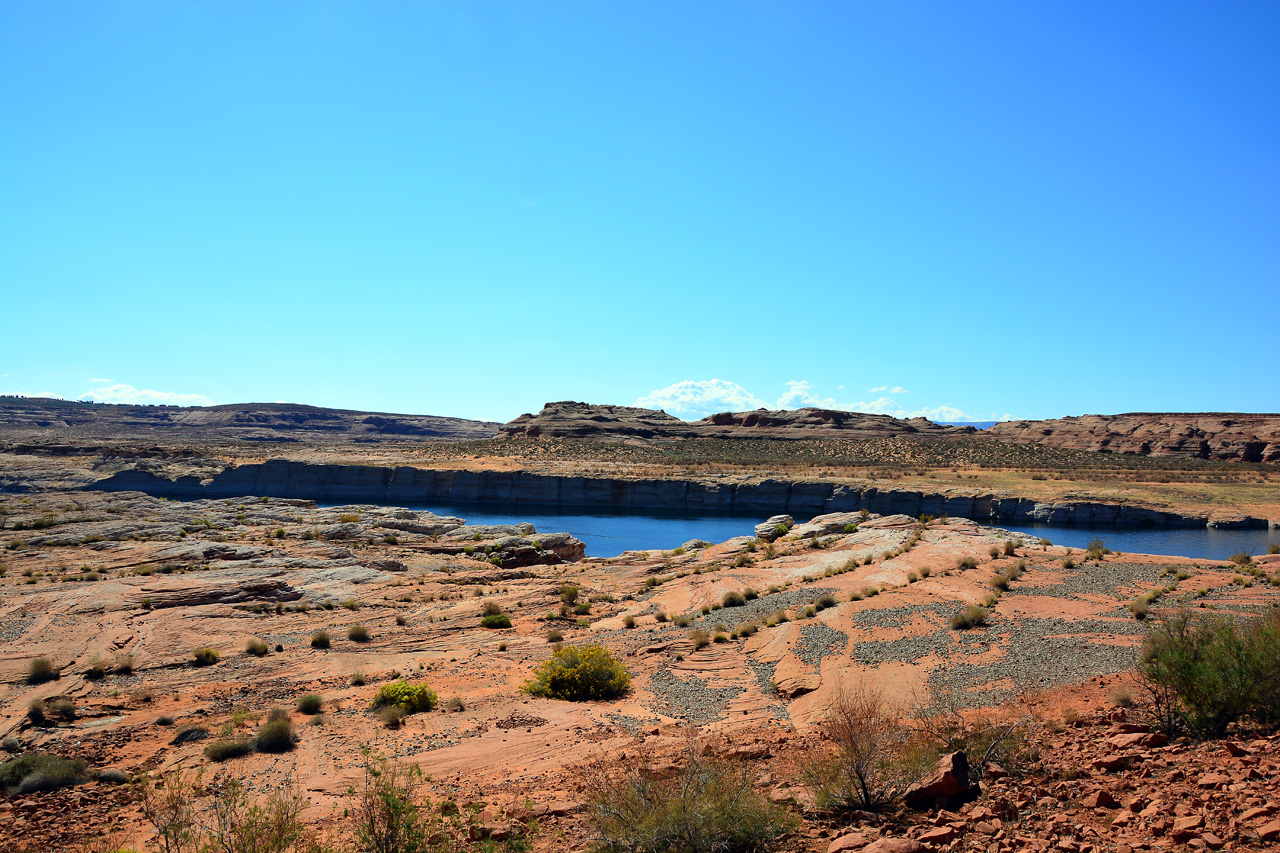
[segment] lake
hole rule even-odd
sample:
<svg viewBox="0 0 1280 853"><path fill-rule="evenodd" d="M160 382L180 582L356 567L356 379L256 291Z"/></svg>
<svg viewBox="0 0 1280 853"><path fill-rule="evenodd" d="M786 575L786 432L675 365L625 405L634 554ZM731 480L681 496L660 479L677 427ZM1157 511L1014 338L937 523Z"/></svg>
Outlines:
<svg viewBox="0 0 1280 853"><path fill-rule="evenodd" d="M501 524L532 523L539 532L568 532L585 542L587 556L614 557L628 550L658 549L669 550L696 538L717 543L736 536L753 535L754 525L765 520L764 515L699 515L623 512L524 505L484 504L432 504L396 504L408 508L461 517L471 524ZM1222 530L1205 528L1123 527L1099 525L1068 526L993 524L1000 527L1045 538L1057 545L1084 548L1094 537L1103 539L1113 551L1172 555L1203 559L1223 559L1242 551L1264 555L1270 545L1280 545L1280 530Z"/></svg>

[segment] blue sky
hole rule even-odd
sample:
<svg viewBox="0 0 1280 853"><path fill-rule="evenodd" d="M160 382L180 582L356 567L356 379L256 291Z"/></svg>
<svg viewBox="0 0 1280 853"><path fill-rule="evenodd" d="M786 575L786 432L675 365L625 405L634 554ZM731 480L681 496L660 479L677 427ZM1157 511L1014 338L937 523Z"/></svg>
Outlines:
<svg viewBox="0 0 1280 853"><path fill-rule="evenodd" d="M688 418L726 408L815 404L954 419L1145 411L1280 411L1280 3L1128 2L341 3L337 2L0 2L0 391L128 402L289 402L506 420L557 399L663 406Z"/></svg>

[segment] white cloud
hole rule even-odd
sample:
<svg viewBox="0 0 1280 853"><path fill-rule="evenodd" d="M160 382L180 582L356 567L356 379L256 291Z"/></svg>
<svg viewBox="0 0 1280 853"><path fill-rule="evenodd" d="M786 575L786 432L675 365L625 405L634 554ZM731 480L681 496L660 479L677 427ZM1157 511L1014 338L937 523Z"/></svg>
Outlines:
<svg viewBox="0 0 1280 853"><path fill-rule="evenodd" d="M660 408L686 419L693 420L718 412L729 411L744 411L758 408L793 409L810 407L888 415L899 418L924 417L936 422L957 422L991 420L1010 420L1010 415L988 417L968 413L950 404L909 409L890 396L881 396L868 401L844 402L820 394L814 384L805 380L789 380L782 395L771 405L736 383L718 379L683 381L653 392L637 401L636 405L648 408ZM886 385L871 389L871 393L888 392L895 395L908 393L904 387Z"/></svg>
<svg viewBox="0 0 1280 853"><path fill-rule="evenodd" d="M638 400L636 405L647 408L659 408L679 417L695 420L717 412L750 410L769 406L766 402L735 383L719 379L682 381L654 391Z"/></svg>
<svg viewBox="0 0 1280 853"><path fill-rule="evenodd" d="M89 381L93 383L110 383L114 381L114 380L107 378L90 378Z"/></svg>
<svg viewBox="0 0 1280 853"><path fill-rule="evenodd" d="M883 392L888 390L888 385L881 385L868 389L868 393L876 393Z"/></svg>
<svg viewBox="0 0 1280 853"><path fill-rule="evenodd" d="M184 406L212 405L212 401L204 395L142 389L138 389L128 384L114 384L106 387L96 388L82 394L76 399L107 403L115 403L136 405L145 404L158 404Z"/></svg>

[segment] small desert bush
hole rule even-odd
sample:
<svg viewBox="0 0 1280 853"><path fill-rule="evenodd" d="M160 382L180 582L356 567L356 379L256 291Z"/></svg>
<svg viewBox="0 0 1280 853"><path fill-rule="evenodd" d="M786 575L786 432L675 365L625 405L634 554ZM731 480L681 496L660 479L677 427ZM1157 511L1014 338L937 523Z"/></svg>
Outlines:
<svg viewBox="0 0 1280 853"><path fill-rule="evenodd" d="M84 779L85 761L78 759L66 759L50 754L30 752L0 764L0 787L15 794L26 794L54 790L78 783Z"/></svg>
<svg viewBox="0 0 1280 853"><path fill-rule="evenodd" d="M722 603L724 607L739 607L746 605L746 599L742 592L734 591L730 591L725 593L722 599Z"/></svg>
<svg viewBox="0 0 1280 853"><path fill-rule="evenodd" d="M837 606L837 599L833 596L829 594L819 597L814 603L815 610L821 610L831 608Z"/></svg>
<svg viewBox="0 0 1280 853"><path fill-rule="evenodd" d="M216 740L206 745L202 753L213 762L221 762L246 755L253 751L253 741L246 737L236 737Z"/></svg>
<svg viewBox="0 0 1280 853"><path fill-rule="evenodd" d="M580 647L568 646L555 650L551 659L543 663L529 682L522 686L521 690L532 695L572 701L582 701L614 698L625 693L630 686L630 675L625 666L601 645L589 644Z"/></svg>
<svg viewBox="0 0 1280 853"><path fill-rule="evenodd" d="M1165 730L1185 730L1203 737L1221 737L1232 723L1247 715L1269 721L1280 718L1280 610L1263 617L1239 617L1217 614L1196 614L1184 609L1153 625L1143 647L1140 666L1147 712Z"/></svg>
<svg viewBox="0 0 1280 853"><path fill-rule="evenodd" d="M349 684L352 686L362 686L366 684L366 679L363 673L358 671L351 674L349 678Z"/></svg>
<svg viewBox="0 0 1280 853"><path fill-rule="evenodd" d="M319 713L323 705L323 700L321 696L313 693L308 693L298 698L296 705L297 709L300 713L312 715Z"/></svg>
<svg viewBox="0 0 1280 853"><path fill-rule="evenodd" d="M360 516L355 513L344 513L339 515L337 519L339 523L360 523Z"/></svg>
<svg viewBox="0 0 1280 853"><path fill-rule="evenodd" d="M1003 545L1003 552L1005 556L1016 556L1016 543L1011 540L1006 540Z"/></svg>
<svg viewBox="0 0 1280 853"><path fill-rule="evenodd" d="M663 611L660 610L655 613L655 620L660 623L664 623L668 621L668 615Z"/></svg>
<svg viewBox="0 0 1280 853"><path fill-rule="evenodd" d="M206 647L198 650L193 655L193 664L198 667L209 666L217 663L220 656L218 652L210 648Z"/></svg>
<svg viewBox="0 0 1280 853"><path fill-rule="evenodd" d="M370 633L366 627L362 625L353 625L348 629L347 636L349 640L360 643L364 643L370 641Z"/></svg>
<svg viewBox="0 0 1280 853"><path fill-rule="evenodd" d="M624 616L623 622L624 628L629 629L635 628L636 622L634 616L630 615Z"/></svg>
<svg viewBox="0 0 1280 853"><path fill-rule="evenodd" d="M1227 559L1231 562L1241 566L1251 566L1253 563L1253 559L1251 554L1247 552L1239 552L1232 555Z"/></svg>
<svg viewBox="0 0 1280 853"><path fill-rule="evenodd" d="M371 708L378 709L388 706L398 706L408 713L415 713L433 710L438 704L438 695L425 684L414 684L398 680L381 686L375 695Z"/></svg>
<svg viewBox="0 0 1280 853"><path fill-rule="evenodd" d="M988 552L990 557L993 559L999 558L1001 554L1001 549L998 545L994 545L990 547Z"/></svg>
<svg viewBox="0 0 1280 853"><path fill-rule="evenodd" d="M971 556L967 556L957 560L957 568L963 570L969 570L977 568L977 559Z"/></svg>
<svg viewBox="0 0 1280 853"><path fill-rule="evenodd" d="M254 656L261 657L268 654L269 648L267 644L259 639L255 638L250 640L246 644L246 653Z"/></svg>
<svg viewBox="0 0 1280 853"><path fill-rule="evenodd" d="M545 638L548 643L559 643L563 641L564 637L562 632L556 629L552 629L545 634Z"/></svg>
<svg viewBox="0 0 1280 853"><path fill-rule="evenodd" d="M311 648L322 649L330 649L331 641L330 635L325 631L319 631L312 635L310 642Z"/></svg>
<svg viewBox="0 0 1280 853"><path fill-rule="evenodd" d="M1071 569L1075 568L1076 564L1074 560L1070 557L1065 557L1063 563L1063 567L1066 569Z"/></svg>
<svg viewBox="0 0 1280 853"><path fill-rule="evenodd" d="M256 751L264 753L279 753L293 750L295 743L295 737L292 724L287 716L277 716L262 725L254 737L253 746Z"/></svg>
<svg viewBox="0 0 1280 853"><path fill-rule="evenodd" d="M484 615L481 620L481 626L490 629L505 629L513 627L510 617L506 613L498 612Z"/></svg>
<svg viewBox="0 0 1280 853"><path fill-rule="evenodd" d="M672 622L677 628L687 628L692 622L692 618L685 614L678 614L670 618Z"/></svg>
<svg viewBox="0 0 1280 853"><path fill-rule="evenodd" d="M816 763L806 775L820 808L842 813L857 811L877 811L891 805L913 780L900 759L909 733L902 723L900 710L891 705L878 690L864 685L838 694L822 721L822 727L827 739L836 745L836 754Z"/></svg>
<svg viewBox="0 0 1280 853"><path fill-rule="evenodd" d="M28 663L27 676L27 684L41 684L58 678L60 674L48 657L37 657Z"/></svg>
<svg viewBox="0 0 1280 853"><path fill-rule="evenodd" d="M45 702L40 699L35 699L29 703L27 711L27 716L31 723L36 726L43 726L46 722Z"/></svg>
<svg viewBox="0 0 1280 853"><path fill-rule="evenodd" d="M997 573L989 579L989 585L1001 591L1007 591L1010 586L1010 580L1004 573Z"/></svg>
<svg viewBox="0 0 1280 853"><path fill-rule="evenodd" d="M480 616L487 616L498 615L502 613L501 606L496 602L491 600L487 600L482 604Z"/></svg>
<svg viewBox="0 0 1280 853"><path fill-rule="evenodd" d="M984 608L975 606L968 606L954 613L950 620L950 627L954 630L964 630L975 627L987 625L988 613Z"/></svg>
<svg viewBox="0 0 1280 853"><path fill-rule="evenodd" d="M695 650L703 648L709 644L710 640L708 632L701 629L695 629L688 635L694 646Z"/></svg>
<svg viewBox="0 0 1280 853"><path fill-rule="evenodd" d="M642 764L626 765L620 775L601 765L588 775L587 812L598 840L595 849L601 853L752 853L774 849L777 842L795 828L796 822L785 809L769 802L755 790L752 767L696 751L691 744L677 773L664 778L652 773Z"/></svg>
<svg viewBox="0 0 1280 853"><path fill-rule="evenodd" d="M403 723L407 715L405 709L397 705L387 705L378 710L378 719L387 727L393 729L399 728Z"/></svg>

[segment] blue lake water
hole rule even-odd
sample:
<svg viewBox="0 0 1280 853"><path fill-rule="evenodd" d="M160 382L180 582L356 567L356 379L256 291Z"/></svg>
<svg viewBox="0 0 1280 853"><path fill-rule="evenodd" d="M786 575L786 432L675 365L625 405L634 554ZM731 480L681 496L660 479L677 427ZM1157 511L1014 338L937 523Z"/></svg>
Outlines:
<svg viewBox="0 0 1280 853"><path fill-rule="evenodd" d="M501 524L532 523L539 532L568 532L585 542L587 556L614 557L627 550L672 549L696 537L717 543L736 536L753 535L754 525L766 519L764 515L688 515L680 513L644 513L504 504L420 504L403 507L465 518L469 524ZM1095 537L1104 539L1113 551L1174 555L1202 559L1223 559L1242 551L1264 555L1270 545L1280 545L1280 530L1219 530L1203 528L1127 527L1095 525L1088 526L1014 525L998 522L993 525L1045 538L1057 545L1083 548Z"/></svg>

